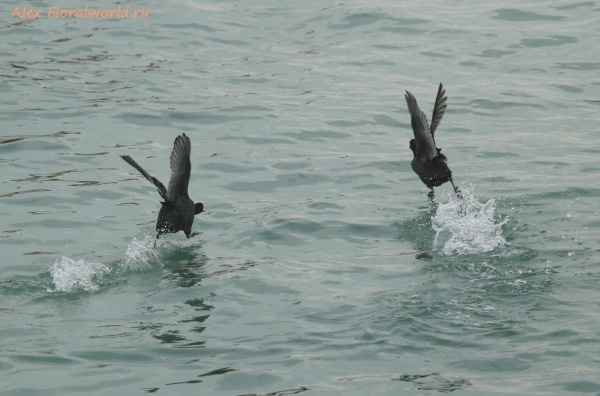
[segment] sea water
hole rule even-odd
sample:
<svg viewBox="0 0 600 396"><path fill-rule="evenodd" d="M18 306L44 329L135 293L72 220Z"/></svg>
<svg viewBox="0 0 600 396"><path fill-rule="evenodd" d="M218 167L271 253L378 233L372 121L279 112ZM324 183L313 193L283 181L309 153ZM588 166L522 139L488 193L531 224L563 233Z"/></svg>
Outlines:
<svg viewBox="0 0 600 396"><path fill-rule="evenodd" d="M132 3L26 2L7 0L0 7L3 24L0 36L0 254L0 395L130 395L150 393L171 395L412 394L534 395L600 394L598 266L600 218L598 214L600 65L597 61L600 6L598 2L354 1L144 1ZM118 155L128 155L166 185L170 176L169 159L175 137L185 132L192 141L190 198L205 204L205 212L195 217L194 230L204 233L188 240L182 233L162 236L153 250L156 217L161 204L157 190ZM463 193L460 201L446 184L437 188L434 199L410 167L412 130L403 92L409 89L429 118L440 81L447 89L448 107L435 136ZM92 10L142 10L138 17L75 17L86 6ZM40 18L22 18L10 14L25 7L40 11ZM47 16L50 6L73 11L73 17Z"/></svg>

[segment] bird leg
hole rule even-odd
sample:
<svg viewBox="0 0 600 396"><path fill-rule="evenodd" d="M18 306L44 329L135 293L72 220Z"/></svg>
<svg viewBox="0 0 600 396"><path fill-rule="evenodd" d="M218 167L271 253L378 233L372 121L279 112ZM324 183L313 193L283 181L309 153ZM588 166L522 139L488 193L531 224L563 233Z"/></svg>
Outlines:
<svg viewBox="0 0 600 396"><path fill-rule="evenodd" d="M157 232L155 241L154 242L153 249L156 249L156 245L158 240L160 236L161 235Z"/></svg>
<svg viewBox="0 0 600 396"><path fill-rule="evenodd" d="M433 200L434 196L434 189L432 186L431 189L428 193L429 194L427 194L430 200Z"/></svg>
<svg viewBox="0 0 600 396"><path fill-rule="evenodd" d="M455 186L453 181L454 180L450 179L452 186L453 184L454 190L457 196L461 199L463 198L459 188Z"/></svg>
<svg viewBox="0 0 600 396"><path fill-rule="evenodd" d="M194 236L202 234L202 232L193 232L189 233L186 233L186 237L189 238L194 237Z"/></svg>

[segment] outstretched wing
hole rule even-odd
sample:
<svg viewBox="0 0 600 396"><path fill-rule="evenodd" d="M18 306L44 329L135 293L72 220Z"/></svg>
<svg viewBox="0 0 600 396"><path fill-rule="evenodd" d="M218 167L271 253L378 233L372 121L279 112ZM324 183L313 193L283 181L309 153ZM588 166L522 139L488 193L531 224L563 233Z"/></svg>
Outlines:
<svg viewBox="0 0 600 396"><path fill-rule="evenodd" d="M171 174L168 189L168 196L170 201L173 201L179 198L184 198L189 199L188 192L188 186L191 169L190 155L191 151L191 143L189 138L184 133L175 139L173 149L170 158L170 162Z"/></svg>
<svg viewBox="0 0 600 396"><path fill-rule="evenodd" d="M430 131L430 127L426 116L420 109L414 96L410 92L406 91L405 97L411 117L411 124L415 138L417 147L417 152L420 157L424 157L429 160L433 159L437 154L436 146L432 135Z"/></svg>
<svg viewBox="0 0 600 396"><path fill-rule="evenodd" d="M127 155L121 155L120 157L133 167L139 171L142 175L154 185L157 189L162 198L166 201L168 201L167 191L162 183L154 177L150 175L129 156Z"/></svg>
<svg viewBox="0 0 600 396"><path fill-rule="evenodd" d="M435 132L445 112L447 105L446 106L447 98L442 83L440 83L438 93L436 99L432 116L431 131L431 135L433 139L435 145Z"/></svg>

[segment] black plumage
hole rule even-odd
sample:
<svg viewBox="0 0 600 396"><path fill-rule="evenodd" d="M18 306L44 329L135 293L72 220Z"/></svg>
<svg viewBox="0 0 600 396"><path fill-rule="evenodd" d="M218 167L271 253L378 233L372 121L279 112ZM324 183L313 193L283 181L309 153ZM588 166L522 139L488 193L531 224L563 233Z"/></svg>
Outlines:
<svg viewBox="0 0 600 396"><path fill-rule="evenodd" d="M173 149L170 158L171 175L167 190L159 180L150 175L142 168L128 155L123 155L120 157L136 169L156 187L163 200L161 208L159 212L156 224L156 240L161 235L167 233L175 233L183 230L187 238L200 234L199 232L192 232L192 227L195 216L203 211L203 204L199 202L195 203L188 197L188 186L191 170L190 154L191 152L191 143L189 138L184 133L175 139Z"/></svg>
<svg viewBox="0 0 600 396"><path fill-rule="evenodd" d="M447 158L436 145L434 135L447 107L446 103L447 99L443 86L440 82L439 88L434 107L431 127L429 124L426 116L420 109L415 98L411 93L407 91L405 96L409 111L411 115L411 124L415 139L410 139L410 149L413 151L414 157L411 163L411 167L420 178L425 185L431 189L428 195L433 196L434 192L434 188L450 180L456 193L460 196L459 189L454 184L451 171L447 164Z"/></svg>

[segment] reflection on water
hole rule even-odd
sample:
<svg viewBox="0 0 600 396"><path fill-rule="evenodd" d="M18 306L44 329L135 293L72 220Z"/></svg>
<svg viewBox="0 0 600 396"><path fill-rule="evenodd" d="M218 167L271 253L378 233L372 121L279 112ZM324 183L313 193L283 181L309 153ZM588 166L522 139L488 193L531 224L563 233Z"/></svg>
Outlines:
<svg viewBox="0 0 600 396"><path fill-rule="evenodd" d="M432 227L431 220L435 213L436 209L435 204L431 203L429 208L422 208L417 216L400 221L393 222L393 226L398 230L398 240L403 241L410 242L414 249L418 251L417 258L422 259L432 258L435 237L436 235Z"/></svg>
<svg viewBox="0 0 600 396"><path fill-rule="evenodd" d="M197 247L178 247L173 245L163 253L165 275L162 280L177 287L193 287L200 283L202 279L208 276L205 269L208 258L203 254L199 252Z"/></svg>

